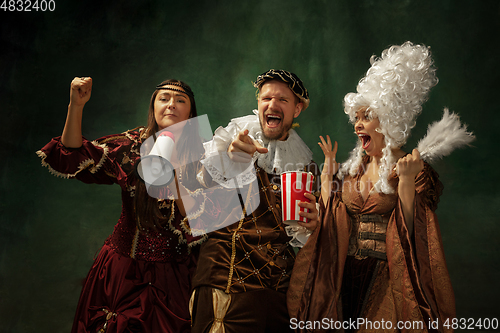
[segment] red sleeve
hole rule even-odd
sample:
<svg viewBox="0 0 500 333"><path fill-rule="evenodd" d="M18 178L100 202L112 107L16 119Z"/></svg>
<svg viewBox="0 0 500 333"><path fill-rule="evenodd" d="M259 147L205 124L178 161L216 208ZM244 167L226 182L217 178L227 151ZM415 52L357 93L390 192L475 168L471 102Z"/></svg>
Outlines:
<svg viewBox="0 0 500 333"><path fill-rule="evenodd" d="M134 147L138 142L130 132L126 132L121 134L107 136L91 142L84 137L82 147L74 149L65 147L61 142L61 137L54 138L40 150L36 153L41 159L42 165L48 168L50 172L56 176L69 179L75 178L86 183L108 184L121 183L133 169L132 166L135 159L139 157L139 153L138 148Z"/></svg>

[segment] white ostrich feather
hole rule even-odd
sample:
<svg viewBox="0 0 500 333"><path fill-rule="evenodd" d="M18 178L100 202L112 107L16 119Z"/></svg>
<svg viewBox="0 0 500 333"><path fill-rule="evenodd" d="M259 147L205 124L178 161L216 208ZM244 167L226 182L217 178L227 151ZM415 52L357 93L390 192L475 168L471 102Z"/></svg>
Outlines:
<svg viewBox="0 0 500 333"><path fill-rule="evenodd" d="M420 153L421 158L427 162L432 163L445 156L449 155L453 150L470 144L475 138L472 132L467 132L467 127L461 123L458 115L445 108L442 119L429 125L427 133L418 143L417 149Z"/></svg>

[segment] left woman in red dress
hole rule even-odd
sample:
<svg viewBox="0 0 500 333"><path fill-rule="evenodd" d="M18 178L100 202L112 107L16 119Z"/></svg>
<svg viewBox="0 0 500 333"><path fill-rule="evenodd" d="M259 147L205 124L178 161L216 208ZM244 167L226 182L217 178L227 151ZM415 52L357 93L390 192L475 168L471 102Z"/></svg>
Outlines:
<svg viewBox="0 0 500 333"><path fill-rule="evenodd" d="M181 193L195 193L201 186L195 178L199 164L185 161L198 161L203 152L202 141L196 139L197 130L191 132L189 139L186 134L189 125L183 126L172 153L172 164L182 166L176 169L176 186L169 186L160 199L149 196L145 186L136 175L135 166L139 160L141 144L150 136L165 128L197 116L194 94L189 86L181 81L167 80L156 87L150 102L147 127L141 127L119 134L106 136L91 142L83 137L81 127L83 108L91 96L92 80L89 76L72 80L67 118L62 136L54 138L37 153L52 174L66 178L75 178L86 183L109 184L117 183L121 188L122 212L113 232L107 239L95 260L85 281L76 312L72 332L190 332L190 320L188 305L191 288L191 277L195 270L197 245L205 239L193 237L187 222L186 211L198 211L197 216L191 215L190 219L203 218L204 195L187 197Z"/></svg>

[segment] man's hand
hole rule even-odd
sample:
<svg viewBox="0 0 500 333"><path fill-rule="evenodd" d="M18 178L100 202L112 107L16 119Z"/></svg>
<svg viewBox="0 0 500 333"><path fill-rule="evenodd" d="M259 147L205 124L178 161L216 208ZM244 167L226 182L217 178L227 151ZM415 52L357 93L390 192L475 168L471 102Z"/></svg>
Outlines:
<svg viewBox="0 0 500 333"><path fill-rule="evenodd" d="M302 208L306 208L310 211L308 213L300 211L298 215L305 217L310 220L308 221L310 222L298 222L299 225L306 228L311 231L314 231L318 224L318 211L316 207L316 198L313 194L309 193L304 194L306 198L310 199L310 202L299 202L298 206Z"/></svg>
<svg viewBox="0 0 500 333"><path fill-rule="evenodd" d="M260 143L253 139L248 135L249 131L245 130L238 133L237 137L232 141L228 148L228 154L231 159L236 162L243 163L247 163L251 161L253 155L256 151L262 154L267 153L268 149L261 146Z"/></svg>

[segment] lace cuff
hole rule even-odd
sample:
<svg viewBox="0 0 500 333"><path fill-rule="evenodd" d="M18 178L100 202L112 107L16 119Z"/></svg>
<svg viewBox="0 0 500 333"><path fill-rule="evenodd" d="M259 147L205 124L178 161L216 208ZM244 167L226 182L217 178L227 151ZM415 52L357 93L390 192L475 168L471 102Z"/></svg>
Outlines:
<svg viewBox="0 0 500 333"><path fill-rule="evenodd" d="M294 221L293 224L285 227L285 230L288 236L293 238L289 242L291 246L301 248L305 245L309 237L313 231L310 230L304 227L299 225ZM319 219L320 203L316 202L316 207L318 211L318 217Z"/></svg>
<svg viewBox="0 0 500 333"><path fill-rule="evenodd" d="M226 153L222 153L219 155L208 157L201 161L214 181L226 188L240 188L251 183L256 180L256 174L253 163L240 163L234 162L228 157Z"/></svg>
<svg viewBox="0 0 500 333"><path fill-rule="evenodd" d="M211 141L204 143L205 153L206 158L201 161L214 181L226 188L232 188L241 187L249 184L256 180L256 175L253 165L257 158L257 153L252 158L252 160L246 163L234 162L228 155L227 150L233 139L242 128L232 121L227 128L220 127L214 132L214 136Z"/></svg>
<svg viewBox="0 0 500 333"><path fill-rule="evenodd" d="M301 248L305 245L309 237L312 233L313 232L304 227L296 225L297 226L287 226L286 225L285 230L288 236L293 238L289 241L289 242L291 246Z"/></svg>

